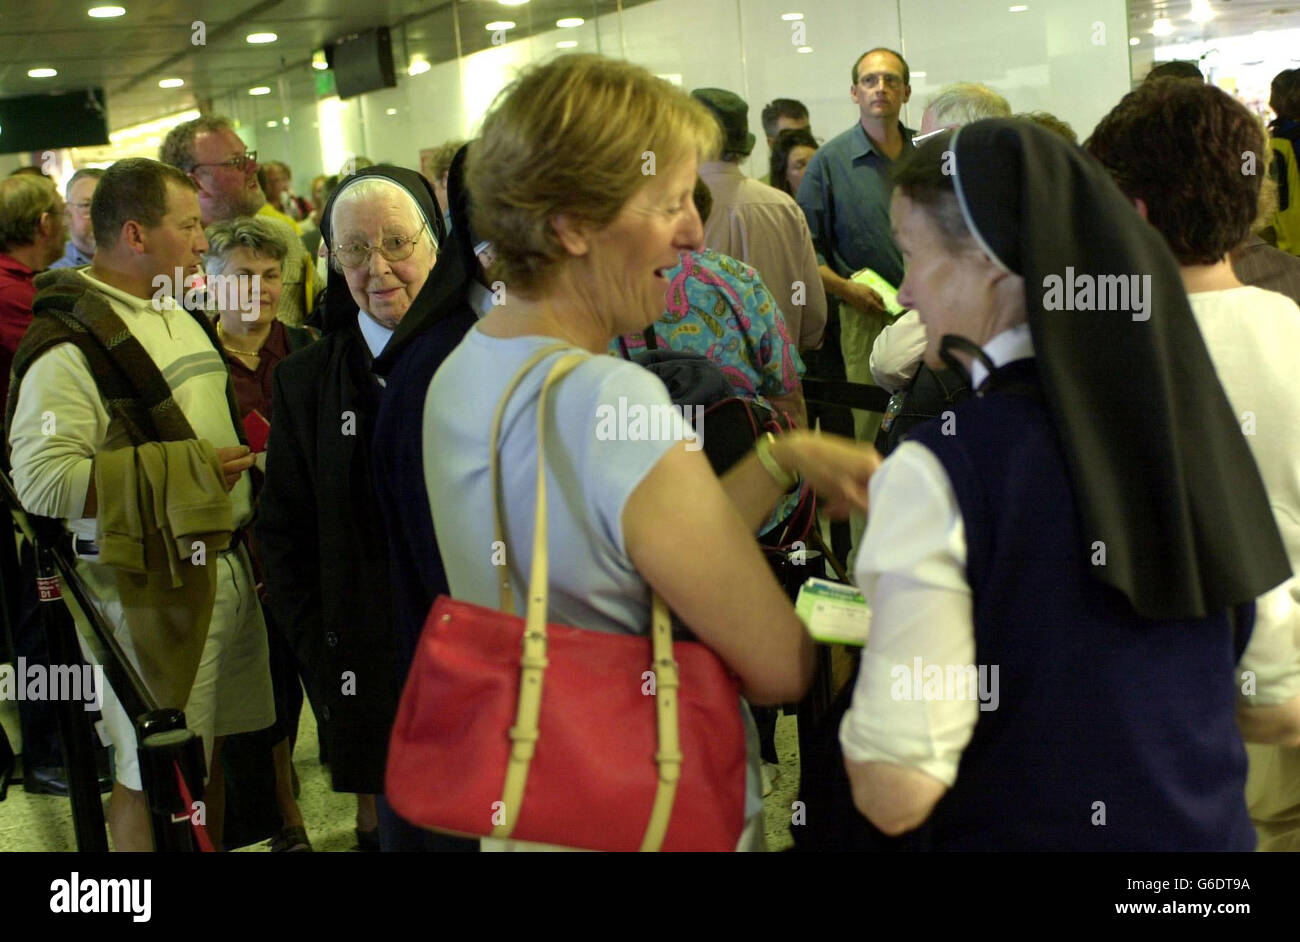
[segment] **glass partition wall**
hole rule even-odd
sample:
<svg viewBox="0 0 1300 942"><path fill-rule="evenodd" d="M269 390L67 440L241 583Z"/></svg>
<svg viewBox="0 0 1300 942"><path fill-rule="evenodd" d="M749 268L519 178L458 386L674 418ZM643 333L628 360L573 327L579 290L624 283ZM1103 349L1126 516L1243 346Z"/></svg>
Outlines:
<svg viewBox="0 0 1300 942"><path fill-rule="evenodd" d="M341 101L333 92L331 76L305 59L274 76L250 77L249 88L267 87L265 94L231 93L205 103L212 112L234 117L244 140L264 159L285 160L295 171L299 191L314 174L337 172L352 155L419 168L421 152L447 140L472 136L497 93L527 64L576 50L627 58L688 89L710 85L735 91L750 103L750 127L758 142L744 171L757 177L766 173L768 153L760 119L762 105L778 97L799 99L809 107L814 134L824 141L852 125L858 113L849 96L851 66L861 53L877 45L900 50L912 69L912 97L903 115L906 126L918 128L925 103L941 86L954 81L981 81L1006 96L1015 111L1047 110L1070 123L1082 138L1130 86L1128 15L1125 0L1040 0L1019 4L1001 0L539 0L510 8L487 0L455 0L391 27L398 86Z"/></svg>

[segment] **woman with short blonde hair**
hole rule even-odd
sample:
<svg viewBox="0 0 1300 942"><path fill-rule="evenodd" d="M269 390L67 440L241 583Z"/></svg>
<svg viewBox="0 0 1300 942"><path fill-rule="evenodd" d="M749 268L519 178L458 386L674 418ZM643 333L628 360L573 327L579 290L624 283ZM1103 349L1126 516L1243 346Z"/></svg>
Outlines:
<svg viewBox="0 0 1300 942"><path fill-rule="evenodd" d="M498 601L498 570L490 563L494 505L488 474L493 413L512 379L529 359L558 344L529 370L505 405L499 446L507 556L513 592L521 603L532 559L525 527L536 509L537 408L542 380L559 358L581 350L591 354L557 385L547 409L556 416L543 450L553 483L547 488L550 620L596 631L646 636L653 590L735 674L748 701L766 705L800 700L812 676L812 644L757 547L755 532L786 493L804 477L838 515L865 504L866 482L879 460L873 449L795 430L741 461L719 481L698 447L698 433L683 426L651 438L621 426L612 438L598 416L619 409L671 410L673 404L662 381L635 363L602 355L615 335L644 329L664 312L668 270L702 241L702 225L692 200L697 161L718 149L717 122L689 96L636 65L581 54L530 67L502 93L470 148L468 173L474 229L495 246L499 299L437 371L425 401L424 446L426 485L453 597L494 608ZM746 780L745 828L738 849L759 849L763 840L756 740L747 710L742 710L751 745ZM484 849L508 849L518 844L484 840Z"/></svg>

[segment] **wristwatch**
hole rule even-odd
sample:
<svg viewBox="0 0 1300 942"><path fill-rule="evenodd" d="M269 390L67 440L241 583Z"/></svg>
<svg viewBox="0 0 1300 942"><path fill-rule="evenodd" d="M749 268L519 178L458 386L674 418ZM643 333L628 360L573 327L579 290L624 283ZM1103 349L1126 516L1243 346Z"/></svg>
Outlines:
<svg viewBox="0 0 1300 942"><path fill-rule="evenodd" d="M755 443L755 450L760 462L784 492L791 490L800 482L797 474L783 469L772 454L772 449L776 443L776 439L772 432L765 432Z"/></svg>

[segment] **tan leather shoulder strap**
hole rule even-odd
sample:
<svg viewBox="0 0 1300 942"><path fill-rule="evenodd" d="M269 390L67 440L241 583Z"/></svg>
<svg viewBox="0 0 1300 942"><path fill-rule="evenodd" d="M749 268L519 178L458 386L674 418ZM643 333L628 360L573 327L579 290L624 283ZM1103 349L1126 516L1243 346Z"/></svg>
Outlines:
<svg viewBox="0 0 1300 942"><path fill-rule="evenodd" d="M529 768L540 734L540 712L544 673L546 668L549 567L548 562L545 470L546 414L551 387L591 355L576 353L557 359L543 383L537 404L537 469L534 537L525 625L520 662L520 689L515 723L510 730L511 748L502 792L503 823L494 827L491 836L503 839L511 835L520 811ZM683 760L679 737L678 691L680 684L678 666L673 656L670 616L665 602L655 593L652 598L652 642L658 747L655 758L659 771L656 794L640 850L657 851L662 845L670 821ZM496 538L503 541L496 445L505 403L526 369L513 380L494 418L492 471L494 493L497 497ZM528 369L555 348L546 348L524 365ZM501 581L503 597L510 597L508 576Z"/></svg>
<svg viewBox="0 0 1300 942"><path fill-rule="evenodd" d="M525 375L547 356L564 349L572 349L570 344L558 342L546 346L536 351L525 360L507 386L499 402L494 415L490 436L490 477L493 500L494 530L494 546L505 547L504 526L504 501L500 483L499 438L505 410L510 399ZM510 585L508 554L497 568L499 609L509 614L514 614L514 600Z"/></svg>
<svg viewBox="0 0 1300 942"><path fill-rule="evenodd" d="M503 824L494 826L491 836L504 839L513 831L521 807L529 766L538 740L543 676L547 665L546 648L548 578L545 470L546 416L549 393L554 384L589 357L588 353L575 353L560 357L550 370L542 386L537 405L537 473L534 536L525 625L520 662L520 682L516 721L509 731L511 746L502 793Z"/></svg>

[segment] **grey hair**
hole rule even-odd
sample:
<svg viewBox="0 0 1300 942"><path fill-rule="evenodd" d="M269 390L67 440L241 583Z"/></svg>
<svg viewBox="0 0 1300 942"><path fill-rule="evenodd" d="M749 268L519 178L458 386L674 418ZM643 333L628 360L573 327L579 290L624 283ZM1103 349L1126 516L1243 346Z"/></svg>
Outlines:
<svg viewBox="0 0 1300 942"><path fill-rule="evenodd" d="M203 258L205 271L211 275L223 274L229 261L229 254L236 249L245 247L255 254L283 262L288 253L288 246L278 233L265 221L255 216L238 218L213 224L205 233L209 247Z"/></svg>
<svg viewBox="0 0 1300 942"><path fill-rule="evenodd" d="M372 199L395 192L400 193L411 212L412 218L417 224L424 223L424 231L434 249L438 247L433 221L427 218L419 204L409 191L391 179L375 175L370 175L353 180L345 179L336 192L330 214L330 230L332 238L337 236L336 221L339 206Z"/></svg>
<svg viewBox="0 0 1300 942"><path fill-rule="evenodd" d="M944 86L926 105L939 125L962 125L986 118L1001 117L1011 117L1012 112L1005 98L987 86L978 83L960 82Z"/></svg>
<svg viewBox="0 0 1300 942"><path fill-rule="evenodd" d="M81 179L86 178L91 178L97 180L103 177L105 171L100 168L87 167L77 170L67 182L65 186L65 199L70 199L73 186Z"/></svg>

